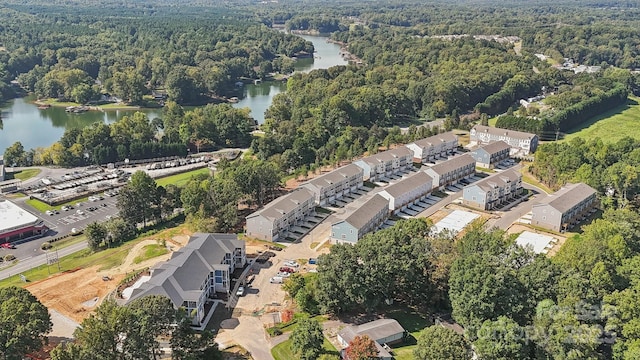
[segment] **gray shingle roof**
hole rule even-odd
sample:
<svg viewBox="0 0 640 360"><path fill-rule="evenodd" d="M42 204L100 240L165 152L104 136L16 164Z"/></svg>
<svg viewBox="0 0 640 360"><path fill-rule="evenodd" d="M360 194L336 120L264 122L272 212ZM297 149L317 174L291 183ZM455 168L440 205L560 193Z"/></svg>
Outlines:
<svg viewBox="0 0 640 360"><path fill-rule="evenodd" d="M501 141L497 141L489 143L481 147L484 150L488 153L491 154L497 153L501 151L508 150L510 149L510 147L506 142L499 140Z"/></svg>
<svg viewBox="0 0 640 360"><path fill-rule="evenodd" d="M405 329L394 319L380 319L360 325L345 327L339 334L345 341L350 342L356 335L367 335L375 341L400 333L404 333Z"/></svg>
<svg viewBox="0 0 640 360"><path fill-rule="evenodd" d="M389 201L380 195L376 194L370 199L348 216L344 221L350 224L359 230L363 228L367 223L371 219L383 209L388 209Z"/></svg>
<svg viewBox="0 0 640 360"><path fill-rule="evenodd" d="M457 136L451 131L440 134L435 135L415 141L413 142L417 145L421 147L428 147L432 145L436 145L443 142L449 142L457 140Z"/></svg>
<svg viewBox="0 0 640 360"><path fill-rule="evenodd" d="M434 165L430 167L434 172L440 175L445 174L449 172L463 167L471 164L475 165L475 161L470 154L462 154L464 155L457 156L450 159L441 163Z"/></svg>
<svg viewBox="0 0 640 360"><path fill-rule="evenodd" d="M567 184L557 192L548 196L539 203L533 206L547 204L549 205L561 213L564 213L569 210L582 201L596 193L596 190L583 183L577 183L575 184Z"/></svg>
<svg viewBox="0 0 640 360"><path fill-rule="evenodd" d="M287 194L276 199L267 204L264 208L249 215L247 218L249 218L260 215L273 221L282 217L286 214L298 207L299 204L309 200L314 201L314 194L306 188L300 187Z"/></svg>
<svg viewBox="0 0 640 360"><path fill-rule="evenodd" d="M393 149L381 152L367 157L362 158L361 160L373 166L377 166L379 163L391 161L396 158L403 157L413 158L413 152L408 148L404 146L400 146L400 147Z"/></svg>
<svg viewBox="0 0 640 360"><path fill-rule="evenodd" d="M416 188L428 182L432 185L433 181L431 177L424 172L420 171L394 184L390 185L384 189L387 193L395 198L399 197L406 193L410 192Z"/></svg>
<svg viewBox="0 0 640 360"><path fill-rule="evenodd" d="M512 169L509 169L504 171L485 178L475 183L470 186L476 186L480 187L483 191L489 191L495 186L501 187L507 185L507 180L512 183L518 181L521 177L520 173Z"/></svg>
<svg viewBox="0 0 640 360"><path fill-rule="evenodd" d="M363 172L362 168L361 168L354 164L350 164L332 171L317 177L308 181L300 186L313 186L318 188L322 188L342 181Z"/></svg>
<svg viewBox="0 0 640 360"><path fill-rule="evenodd" d="M536 136L535 134L499 128L492 127L481 125L476 125L472 128L478 133L487 133L498 136L506 136L517 139L531 139Z"/></svg>

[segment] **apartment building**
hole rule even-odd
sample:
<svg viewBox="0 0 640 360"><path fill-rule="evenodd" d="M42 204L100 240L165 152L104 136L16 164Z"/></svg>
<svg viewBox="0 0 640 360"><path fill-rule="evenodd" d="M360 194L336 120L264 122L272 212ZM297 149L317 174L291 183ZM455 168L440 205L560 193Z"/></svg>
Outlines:
<svg viewBox="0 0 640 360"><path fill-rule="evenodd" d="M535 152L537 148L539 140L537 135L529 133L511 130L479 125L475 125L470 131L470 145L481 145L499 141L503 141L511 146L511 155L528 155Z"/></svg>
<svg viewBox="0 0 640 360"><path fill-rule="evenodd" d="M495 141L482 146L470 152L470 154L474 159L476 161L476 165L483 168L492 169L499 163L504 160L509 158L510 152L511 147L507 143L503 141Z"/></svg>
<svg viewBox="0 0 640 360"><path fill-rule="evenodd" d="M377 194L357 208L353 213L343 220L338 221L332 224L331 235L332 243L342 244L346 243L350 244L354 244L366 234L376 229L389 217L388 200Z"/></svg>
<svg viewBox="0 0 640 360"><path fill-rule="evenodd" d="M522 193L522 175L518 172L514 170L507 170L481 180L465 187L463 191L463 204L483 210L491 210L501 205L509 202Z"/></svg>
<svg viewBox="0 0 640 360"><path fill-rule="evenodd" d="M470 154L462 154L464 155L457 156L441 163L431 166L423 171L433 179L433 187L441 190L445 188L446 186L457 183L461 179L467 178L475 174L475 161Z"/></svg>
<svg viewBox="0 0 640 360"><path fill-rule="evenodd" d="M354 164L350 164L345 166L324 174L306 182L300 186L311 191L314 195L316 205L323 206L330 204L363 186L363 177L364 173L362 168Z"/></svg>
<svg viewBox="0 0 640 360"><path fill-rule="evenodd" d="M409 169L413 166L413 151L404 146L400 146L400 147L375 154L361 159L353 163L363 169L363 180L376 181L387 178L393 175Z"/></svg>
<svg viewBox="0 0 640 360"><path fill-rule="evenodd" d="M532 210L532 217L531 224L559 232L565 231L575 225L585 216L597 207L596 190L583 183L578 183L574 184L568 184L555 193L546 197L542 202L533 205Z"/></svg>
<svg viewBox="0 0 640 360"><path fill-rule="evenodd" d="M406 145L414 153L413 157L413 161L419 163L426 163L434 161L438 158L444 157L445 158L454 153L458 146L458 137L452 132L446 132L441 134L436 135L425 138Z"/></svg>
<svg viewBox="0 0 640 360"><path fill-rule="evenodd" d="M316 197L312 191L306 188L302 187L296 189L291 192L272 201L259 210L246 217L246 235L252 237L263 240L274 241L286 236L288 231L294 226L302 223L306 217L315 214Z"/></svg>
<svg viewBox="0 0 640 360"><path fill-rule="evenodd" d="M433 188L433 179L424 172L420 171L387 187L378 193L381 196L388 200L389 210L397 213L403 210L407 207L423 199L429 195Z"/></svg>

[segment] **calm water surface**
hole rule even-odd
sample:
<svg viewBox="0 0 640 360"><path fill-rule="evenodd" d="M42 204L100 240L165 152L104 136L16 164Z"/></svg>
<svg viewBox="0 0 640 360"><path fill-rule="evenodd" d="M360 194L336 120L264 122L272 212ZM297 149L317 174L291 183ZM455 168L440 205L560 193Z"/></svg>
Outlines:
<svg viewBox="0 0 640 360"><path fill-rule="evenodd" d="M41 110L31 102L33 98L26 97L13 100L0 107L2 122L2 129L0 129L0 154L4 153L5 149L17 141L21 142L25 149L50 146L60 139L66 128L82 128L97 122L112 123L126 115L131 115L136 111L91 111L80 114L70 114L65 112L64 108L53 108ZM247 107L251 108L251 115L260 123L264 123L264 113L271 103L275 95L286 90L286 83L280 82L264 82L260 84L245 86L241 100L233 105L240 108ZM297 72L308 72L315 69L322 69L337 65L346 65L346 61L339 55L339 45L326 42L327 38L319 36L301 36L313 43L316 51L315 58L300 59L296 64L295 68ZM162 109L142 109L150 119L161 116Z"/></svg>

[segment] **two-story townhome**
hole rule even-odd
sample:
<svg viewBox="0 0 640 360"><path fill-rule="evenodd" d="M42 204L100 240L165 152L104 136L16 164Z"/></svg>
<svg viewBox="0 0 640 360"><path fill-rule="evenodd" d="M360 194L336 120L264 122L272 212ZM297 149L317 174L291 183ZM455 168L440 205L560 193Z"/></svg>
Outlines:
<svg viewBox="0 0 640 360"><path fill-rule="evenodd" d="M591 211L597 207L596 190L583 183L578 183L574 184L567 184L557 192L548 196L538 204L534 204L532 208L532 217L531 224L555 231L562 232L572 227Z"/></svg>
<svg viewBox="0 0 640 360"><path fill-rule="evenodd" d="M482 146L470 152L470 154L475 160L477 166L484 168L492 169L499 163L504 160L509 158L510 152L510 146L503 141L495 141Z"/></svg>
<svg viewBox="0 0 640 360"><path fill-rule="evenodd" d="M483 210L491 210L502 204L507 203L522 193L522 175L516 171L511 169L496 174L469 185L464 188L463 193L463 204Z"/></svg>
<svg viewBox="0 0 640 360"><path fill-rule="evenodd" d="M282 237L286 236L287 232L295 225L302 223L306 216L315 214L315 194L305 187L295 189L291 192L272 201L259 210L246 217L246 235L252 237L263 240L275 241Z"/></svg>
<svg viewBox="0 0 640 360"><path fill-rule="evenodd" d="M455 152L455 151L458 146L458 137L452 131L425 138L406 145L414 153L413 157L414 157L413 161L417 163L424 163L431 162L438 158L446 157Z"/></svg>
<svg viewBox="0 0 640 360"><path fill-rule="evenodd" d="M475 174L475 161L469 153L454 157L448 160L425 169L424 172L433 179L433 187L441 190L449 185L454 184L463 179L468 178Z"/></svg>
<svg viewBox="0 0 640 360"><path fill-rule="evenodd" d="M511 130L479 125L475 125L470 131L470 145L479 145L486 144L497 141L505 141L511 148L511 155L521 154L522 155L527 155L536 151L539 139L537 135L529 133Z"/></svg>
<svg viewBox="0 0 640 360"><path fill-rule="evenodd" d="M216 293L226 294L230 291L231 275L234 270L243 268L246 264L245 242L238 239L236 234L218 234L196 233L190 239L185 247L173 253L169 260L152 269L150 278L133 291L127 300L128 303L148 295L163 295L170 299L175 308L184 308L186 312L192 319L192 325L201 327L206 325L206 321L208 314L206 304L216 297Z"/></svg>
<svg viewBox="0 0 640 360"><path fill-rule="evenodd" d="M431 177L422 171L401 180L394 184L390 185L378 193L381 196L388 200L389 210L397 213L403 210L407 207L427 197L433 188L433 181Z"/></svg>
<svg viewBox="0 0 640 360"><path fill-rule="evenodd" d="M363 169L356 165L350 164L345 166L324 174L306 182L300 186L313 192L316 205L322 206L333 203L337 200L363 186Z"/></svg>
<svg viewBox="0 0 640 360"><path fill-rule="evenodd" d="M387 219L389 214L388 205L388 200L376 193L373 197L362 204L346 218L333 223L331 231L331 237L332 243L342 244L346 243L350 244L354 244L366 234L376 229Z"/></svg>
<svg viewBox="0 0 640 360"><path fill-rule="evenodd" d="M375 154L361 159L354 162L354 164L362 168L364 173L363 178L366 181L376 181L383 179L411 168L413 165L413 151L404 146L400 146L400 147Z"/></svg>

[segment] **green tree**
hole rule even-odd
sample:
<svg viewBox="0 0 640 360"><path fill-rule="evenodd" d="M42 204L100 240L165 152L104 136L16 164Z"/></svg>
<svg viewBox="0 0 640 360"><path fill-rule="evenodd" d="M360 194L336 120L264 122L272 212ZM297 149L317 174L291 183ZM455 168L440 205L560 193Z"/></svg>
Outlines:
<svg viewBox="0 0 640 360"><path fill-rule="evenodd" d="M25 155L25 151L23 145L19 142L15 142L5 150L4 155L4 163L8 166L13 166L14 163L18 166L23 166L28 165L24 163Z"/></svg>
<svg viewBox="0 0 640 360"><path fill-rule="evenodd" d="M0 289L0 336L0 356L5 360L21 360L29 352L40 350L46 339L45 335L53 328L47 308L38 301L28 290L12 286Z"/></svg>
<svg viewBox="0 0 640 360"><path fill-rule="evenodd" d="M322 350L324 339L321 326L317 320L313 319L302 319L298 321L298 326L293 331L290 337L292 351L299 359L306 360L316 360Z"/></svg>
<svg viewBox="0 0 640 360"><path fill-rule="evenodd" d="M93 251L97 251L100 247L107 239L108 232L106 226L101 223L93 222L88 224L84 231L87 237L88 245L89 243L89 248Z"/></svg>
<svg viewBox="0 0 640 360"><path fill-rule="evenodd" d="M524 360L529 359L530 348L528 342L532 339L526 338L529 334L513 320L503 316L494 321L487 320L483 323L478 332L478 339L473 343L477 352L481 359L486 360Z"/></svg>
<svg viewBox="0 0 640 360"><path fill-rule="evenodd" d="M131 177L129 183L122 188L118 196L117 202L117 206L120 211L120 216L135 227L139 222L146 226L148 221L159 216L159 205L160 200L157 195L157 186L155 182L149 175L142 171L137 171Z"/></svg>
<svg viewBox="0 0 640 360"><path fill-rule="evenodd" d="M179 309L177 317L177 324L172 332L170 343L172 350L172 359L177 360L221 360L222 356L211 332L207 330L200 332L196 332L191 326L191 319Z"/></svg>
<svg viewBox="0 0 640 360"><path fill-rule="evenodd" d="M470 346L463 336L450 329L437 325L433 325L421 331L418 336L416 348L414 350L414 357L418 360L459 360L472 359L472 354Z"/></svg>

